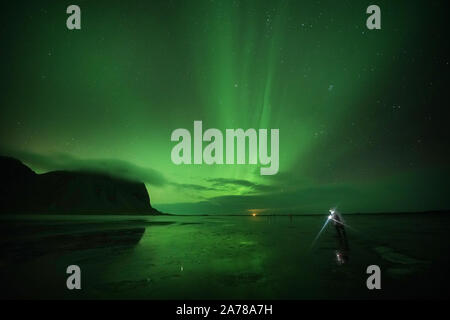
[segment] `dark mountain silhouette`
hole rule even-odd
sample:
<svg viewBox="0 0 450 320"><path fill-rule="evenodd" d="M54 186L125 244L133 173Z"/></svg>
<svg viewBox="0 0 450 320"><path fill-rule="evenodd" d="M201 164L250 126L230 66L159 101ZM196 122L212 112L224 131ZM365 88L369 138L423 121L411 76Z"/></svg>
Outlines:
<svg viewBox="0 0 450 320"><path fill-rule="evenodd" d="M149 196L144 183L125 180L101 173L62 171L55 171L42 174L37 174L18 160L13 158L0 156L0 213L44 213L67 214L160 214L157 210L151 207Z"/></svg>

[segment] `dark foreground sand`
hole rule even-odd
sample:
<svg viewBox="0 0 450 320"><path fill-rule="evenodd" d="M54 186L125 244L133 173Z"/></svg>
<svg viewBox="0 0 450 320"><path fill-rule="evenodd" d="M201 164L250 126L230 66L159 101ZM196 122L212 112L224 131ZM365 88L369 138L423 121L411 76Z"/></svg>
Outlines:
<svg viewBox="0 0 450 320"><path fill-rule="evenodd" d="M14 218L0 217L0 268L1 298L127 299L131 298L148 299L315 299L444 298L450 295L450 258L450 214L404 214L389 215L346 216L346 223L352 227L347 232L350 250L348 263L340 265L335 258L340 246L334 228L328 226L313 247L310 246L327 217L296 216L290 217L258 216L254 217L162 216L149 217L135 216L19 216ZM366 289L366 267L373 264L380 265L382 273L382 290L374 292ZM82 290L70 291L66 289L66 267L72 264L80 265L82 272Z"/></svg>

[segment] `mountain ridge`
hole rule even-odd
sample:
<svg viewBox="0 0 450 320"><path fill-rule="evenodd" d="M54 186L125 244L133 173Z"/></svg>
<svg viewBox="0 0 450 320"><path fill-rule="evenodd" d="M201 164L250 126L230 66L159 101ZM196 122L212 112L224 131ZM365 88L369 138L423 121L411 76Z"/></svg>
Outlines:
<svg viewBox="0 0 450 320"><path fill-rule="evenodd" d="M128 180L104 173L97 173L82 171L69 171L61 170L38 174L17 159L10 157L0 156L0 192L1 196L0 205L0 214L17 213L73 214L144 214L153 215L162 214L151 206L150 199L145 184L141 182Z"/></svg>

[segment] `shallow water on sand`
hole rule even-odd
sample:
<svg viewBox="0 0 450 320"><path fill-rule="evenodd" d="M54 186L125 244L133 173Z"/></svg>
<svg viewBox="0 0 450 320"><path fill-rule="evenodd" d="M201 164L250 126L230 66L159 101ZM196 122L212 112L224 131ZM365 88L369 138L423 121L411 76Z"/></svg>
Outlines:
<svg viewBox="0 0 450 320"><path fill-rule="evenodd" d="M342 249L334 228L330 224L312 246L314 239L325 221L326 216L238 216L24 216L0 218L0 278L2 298L85 298L194 299L334 299L359 298L366 299L389 298L444 298L449 296L450 281L446 275L450 266L448 254L450 247L450 216L443 214L404 214L400 215L373 215L347 216L348 260L343 264L338 263L336 253ZM82 289L69 291L66 287L66 267L73 264L80 266L82 274ZM366 286L366 267L374 264L380 266L382 274L381 290L369 291Z"/></svg>

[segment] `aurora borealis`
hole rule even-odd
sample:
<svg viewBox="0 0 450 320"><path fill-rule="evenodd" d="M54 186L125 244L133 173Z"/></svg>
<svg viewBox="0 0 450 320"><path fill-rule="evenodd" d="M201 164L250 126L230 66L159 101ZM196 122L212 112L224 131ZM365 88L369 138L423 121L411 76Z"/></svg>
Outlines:
<svg viewBox="0 0 450 320"><path fill-rule="evenodd" d="M59 169L98 169L146 182L153 206L162 211L181 214L304 213L326 213L328 208L338 206L341 212L395 212L450 209L450 199L447 195L450 170L447 92L449 58L445 1L376 1L382 11L382 30L366 29L366 8L372 1L226 1L80 1L18 1L5 7L1 55L2 80L0 152L18 158L38 172ZM174 165L170 158L174 143L170 141L171 132L178 128L191 128L194 120L201 120L206 128L217 128L224 131L228 128L278 128L280 135L280 162L278 175L261 176L257 165ZM82 29L69 31L66 27L66 7L74 3L80 6L82 13Z"/></svg>

